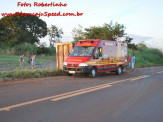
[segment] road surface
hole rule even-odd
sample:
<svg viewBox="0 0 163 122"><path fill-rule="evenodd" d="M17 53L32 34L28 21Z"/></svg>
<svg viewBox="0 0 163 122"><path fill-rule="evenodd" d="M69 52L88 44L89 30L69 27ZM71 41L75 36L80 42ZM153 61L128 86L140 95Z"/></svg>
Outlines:
<svg viewBox="0 0 163 122"><path fill-rule="evenodd" d="M0 122L163 122L163 66L157 66L159 67L137 68L134 72L127 71L121 75L117 75L113 73L100 74L95 78L92 79L85 76L71 76L73 77L63 76L49 78L34 79L19 81L11 81L3 83L2 81L0 84Z"/></svg>

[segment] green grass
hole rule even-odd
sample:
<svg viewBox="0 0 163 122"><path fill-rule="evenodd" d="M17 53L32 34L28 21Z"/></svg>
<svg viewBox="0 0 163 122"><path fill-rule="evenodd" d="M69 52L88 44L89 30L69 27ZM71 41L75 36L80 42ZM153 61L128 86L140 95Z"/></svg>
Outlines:
<svg viewBox="0 0 163 122"><path fill-rule="evenodd" d="M0 64L16 64L14 63L19 64L19 56L10 56L0 55ZM56 56L46 56L48 57L44 56L38 56L40 57L36 57L36 63L39 64L46 63L44 62L50 61L56 58L54 57ZM29 57L25 57L24 60L25 60L25 64L27 64L28 58Z"/></svg>
<svg viewBox="0 0 163 122"><path fill-rule="evenodd" d="M134 53L136 57L136 61L135 66L145 66L143 67L150 66L154 66L163 65L163 54L160 50L152 48L138 48L138 50L134 51L133 50L129 50L129 54L133 54Z"/></svg>
<svg viewBox="0 0 163 122"><path fill-rule="evenodd" d="M1 69L2 65L4 67L11 67L11 69L19 69L20 68L19 61L19 56L12 56L6 55L8 56L4 55L0 55L0 67L1 65L0 70L3 70ZM35 61L36 59L36 65L40 65L45 63L52 62L55 60L55 56L38 56L40 57L36 57ZM28 66L29 66L28 61L28 57L25 57L24 60L25 61L23 67Z"/></svg>
<svg viewBox="0 0 163 122"><path fill-rule="evenodd" d="M35 78L39 78L46 77L55 76L62 75L64 74L63 70L57 69L49 69L37 70L39 69L35 70L30 70L24 69L26 70L22 70L6 71L1 71L0 74L0 81L11 80L18 79L22 79Z"/></svg>

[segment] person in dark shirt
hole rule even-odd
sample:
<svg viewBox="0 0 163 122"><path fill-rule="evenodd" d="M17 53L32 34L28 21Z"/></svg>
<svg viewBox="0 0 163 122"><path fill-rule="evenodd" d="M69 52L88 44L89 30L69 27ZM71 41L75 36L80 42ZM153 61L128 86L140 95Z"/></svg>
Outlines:
<svg viewBox="0 0 163 122"><path fill-rule="evenodd" d="M22 54L19 58L20 66L21 68L24 62L24 54Z"/></svg>

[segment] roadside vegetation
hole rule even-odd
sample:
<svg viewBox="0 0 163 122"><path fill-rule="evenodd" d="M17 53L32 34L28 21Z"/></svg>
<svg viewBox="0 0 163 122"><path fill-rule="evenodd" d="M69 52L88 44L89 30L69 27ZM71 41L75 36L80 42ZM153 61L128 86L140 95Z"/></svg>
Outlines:
<svg viewBox="0 0 163 122"><path fill-rule="evenodd" d="M20 67L19 60L19 56L11 55L0 55L0 71L9 71L17 69L17 70L20 69L31 69L31 64L28 64L28 57L25 56L24 58L24 62L22 67ZM51 67L55 68L53 66L55 65L55 56L47 56L41 55L37 57L36 58L36 67L40 68L39 67L39 66L46 67L47 64L48 66L48 63L54 63L54 65Z"/></svg>
<svg viewBox="0 0 163 122"><path fill-rule="evenodd" d="M56 76L60 75L64 75L65 73L64 74L63 70L55 69L38 69L34 70L22 68L22 70L19 65L19 59L18 61L19 56L8 56L0 55L0 66L4 65L10 67L11 70L12 66L14 66L13 70L15 67L16 69L17 70L0 71L0 81L12 80L19 79L37 78L48 77ZM135 66L138 67L156 66L163 65L163 54L160 50L152 48L145 47L141 47L137 46L137 50L129 49L129 54L135 54L136 58L136 61ZM51 61L56 57L54 56L46 56L48 57L43 56L43 57L40 56L35 59L37 59L36 62L39 62L35 65L43 64L46 62ZM28 62L25 62L24 67L29 64L26 63ZM25 57L25 60L27 60L27 57Z"/></svg>
<svg viewBox="0 0 163 122"><path fill-rule="evenodd" d="M129 54L135 54L136 58L135 66L138 67L143 67L152 66L156 66L163 65L163 52L160 51L160 50L153 48L143 47L145 48L141 47L137 47L139 48L137 50L133 50L129 49Z"/></svg>
<svg viewBox="0 0 163 122"><path fill-rule="evenodd" d="M35 44L25 43L21 44L19 44L15 46L11 47L0 47L0 55L5 55L3 54L8 55L15 55L13 56L17 55L21 55L23 54L27 56L36 55L51 56L55 56L56 52L56 48L52 46L53 47L47 47L45 43L44 45L44 43L39 45L39 46Z"/></svg>
<svg viewBox="0 0 163 122"><path fill-rule="evenodd" d="M55 76L62 75L64 74L63 70L57 69L48 69L38 70L40 69L35 70L31 70L25 69L26 70L22 70L6 71L0 71L0 81L12 80L21 79L36 78L50 77Z"/></svg>

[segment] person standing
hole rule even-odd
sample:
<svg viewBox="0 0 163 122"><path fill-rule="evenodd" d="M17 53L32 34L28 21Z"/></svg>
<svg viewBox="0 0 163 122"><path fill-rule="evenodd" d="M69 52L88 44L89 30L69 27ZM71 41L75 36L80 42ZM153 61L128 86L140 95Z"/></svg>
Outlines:
<svg viewBox="0 0 163 122"><path fill-rule="evenodd" d="M32 65L32 69L36 68L35 67L35 59L36 55L35 55L31 57L32 59L31 63Z"/></svg>
<svg viewBox="0 0 163 122"><path fill-rule="evenodd" d="M129 53L129 57L128 61L129 65L129 69L131 69L131 63L132 57Z"/></svg>
<svg viewBox="0 0 163 122"><path fill-rule="evenodd" d="M132 72L134 69L135 59L136 59L135 55L133 53L132 59L131 63L132 61Z"/></svg>
<svg viewBox="0 0 163 122"><path fill-rule="evenodd" d="M20 66L21 68L24 62L24 54L22 54L19 58Z"/></svg>
<svg viewBox="0 0 163 122"><path fill-rule="evenodd" d="M28 62L29 65L31 63L31 59L29 55Z"/></svg>

